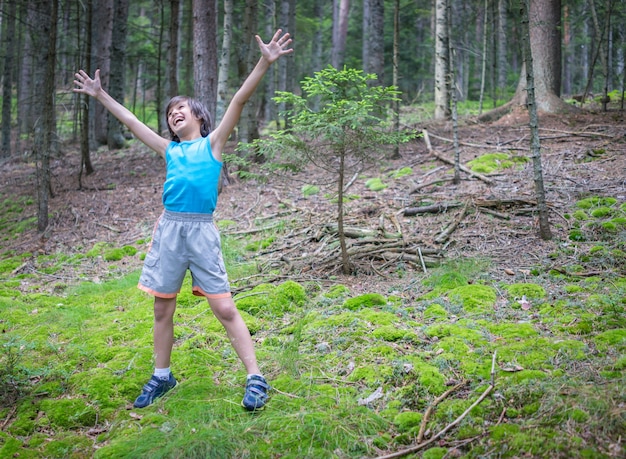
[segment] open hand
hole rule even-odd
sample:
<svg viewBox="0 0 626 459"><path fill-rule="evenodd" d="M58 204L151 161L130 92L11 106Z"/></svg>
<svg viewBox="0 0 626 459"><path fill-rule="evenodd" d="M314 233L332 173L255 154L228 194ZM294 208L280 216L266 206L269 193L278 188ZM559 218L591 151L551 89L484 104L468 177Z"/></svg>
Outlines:
<svg viewBox="0 0 626 459"><path fill-rule="evenodd" d="M259 35L255 36L263 57L270 63L272 63L282 56L294 52L293 48L287 48L292 42L292 40L289 33L282 34L282 30L278 29L269 43L265 44L262 40Z"/></svg>
<svg viewBox="0 0 626 459"><path fill-rule="evenodd" d="M74 84L77 86L72 90L75 92L86 94L95 98L101 90L100 71L98 68L95 72L93 80L84 70L80 70L75 75Z"/></svg>

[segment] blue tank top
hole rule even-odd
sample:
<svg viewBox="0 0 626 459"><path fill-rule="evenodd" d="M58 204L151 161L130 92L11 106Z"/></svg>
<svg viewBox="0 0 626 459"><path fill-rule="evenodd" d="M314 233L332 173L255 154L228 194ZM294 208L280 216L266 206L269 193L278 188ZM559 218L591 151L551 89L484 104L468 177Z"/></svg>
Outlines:
<svg viewBox="0 0 626 459"><path fill-rule="evenodd" d="M165 153L166 165L166 176L163 191L163 204L166 210L178 212L212 214L216 208L218 193L218 185L222 166L222 162L216 160L212 153L208 135L191 141L178 142L171 142L168 146Z"/></svg>

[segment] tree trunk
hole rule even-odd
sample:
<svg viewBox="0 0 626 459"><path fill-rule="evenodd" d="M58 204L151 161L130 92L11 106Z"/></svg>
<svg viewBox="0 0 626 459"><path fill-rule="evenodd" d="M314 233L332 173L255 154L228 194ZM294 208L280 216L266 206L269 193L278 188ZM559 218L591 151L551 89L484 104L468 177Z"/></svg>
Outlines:
<svg viewBox="0 0 626 459"><path fill-rule="evenodd" d="M16 12L16 2L9 2L7 14L5 17L5 23L2 24L4 39L4 51L5 55L4 62L4 68L2 86L2 124L1 122L2 139L0 153L0 157L9 157L11 154L11 109L13 80L12 76L14 71L13 65L15 50L15 34Z"/></svg>
<svg viewBox="0 0 626 459"><path fill-rule="evenodd" d="M333 0L333 18L332 41L331 64L334 68L339 69L343 66L348 28L349 10L349 0Z"/></svg>
<svg viewBox="0 0 626 459"><path fill-rule="evenodd" d="M215 115L217 96L217 79L218 75L217 68L217 0L193 0L194 72L194 96L207 107L214 120Z"/></svg>
<svg viewBox="0 0 626 459"><path fill-rule="evenodd" d="M92 50L92 56L94 56L92 72L99 68L101 70L100 74L102 87L108 90L109 86L111 69L111 50L114 10L114 0L101 0L94 3L93 33ZM108 140L107 131L107 123L108 113L102 104L97 103L93 98L90 101L90 112L93 113L93 139L99 145L106 145Z"/></svg>
<svg viewBox="0 0 626 459"><path fill-rule="evenodd" d="M560 99L561 65L560 14L560 0L529 0L529 26L530 44L533 60L534 88L536 107L539 112L552 113L570 113L576 111L575 107ZM516 91L510 102L479 117L479 121L487 121L503 116L516 108L525 106L527 102L527 73L526 66L523 66Z"/></svg>
<svg viewBox="0 0 626 459"><path fill-rule="evenodd" d="M295 61L292 57L288 56L287 57L279 61L279 71L284 82L284 91L290 92L294 92L296 87L295 74ZM295 28L295 0L282 0L280 18L280 22L283 26L283 30L290 33L291 37L294 38L296 33ZM290 129L290 120L287 116L284 121L284 129ZM292 107L288 104L283 108L289 111Z"/></svg>
<svg viewBox="0 0 626 459"><path fill-rule="evenodd" d="M527 106L529 113L529 125L531 133L531 151L533 162L534 179L536 196L539 215L540 237L545 240L550 240L552 237L548 217L548 212L545 195L542 169L541 154L541 146L540 141L535 89L534 66L534 59L531 50L531 46L529 16L530 4L531 0L521 0L521 16L523 51L526 70L527 92Z"/></svg>
<svg viewBox="0 0 626 459"><path fill-rule="evenodd" d="M560 99L561 79L561 38L560 34L561 18L561 0L531 0L529 10L529 29L533 63L533 73L535 81L536 101L538 110L552 113L559 110L566 103Z"/></svg>
<svg viewBox="0 0 626 459"><path fill-rule="evenodd" d="M352 274L352 270L345 238L343 213L344 215L344 205L343 207L344 193L345 170L346 152L344 148L339 152L338 191L338 237L341 249L341 255L343 270L343 274L348 275Z"/></svg>
<svg viewBox="0 0 626 459"><path fill-rule="evenodd" d="M80 104L81 133L80 137L81 155L81 166L79 176L79 188L82 188L82 173L84 168L87 175L93 174L94 170L90 156L90 131L89 108L90 96L86 95L78 95L77 100L82 101ZM87 49L91 46L92 34L93 4L93 0L87 0L85 5L86 9L85 16L85 29ZM86 54L85 68L91 68L92 55L87 51Z"/></svg>
<svg viewBox="0 0 626 459"><path fill-rule="evenodd" d="M277 74L282 68L283 59L280 59L273 69L270 69L265 77L265 85L266 90L263 95L261 103L263 116L263 119L267 122L274 120L278 122L276 106L272 99L275 93L277 80ZM264 5L265 13L261 15L266 19L263 27L265 37L272 37L276 27L276 4L275 0L267 0Z"/></svg>
<svg viewBox="0 0 626 459"><path fill-rule="evenodd" d="M434 119L446 119L450 117L450 101L449 66L449 36L447 16L448 16L448 0L436 0L435 21L435 85L434 92L435 106Z"/></svg>
<svg viewBox="0 0 626 459"><path fill-rule="evenodd" d="M35 104L31 103L32 99L33 83L33 51L31 35L27 28L19 24L23 31L20 35L24 37L19 49L20 54L19 75L17 83L17 131L16 135L18 144L19 145L22 132L28 133L33 130L34 108ZM24 2L20 4L20 18L28 18L28 2ZM19 151L20 147L16 145L16 150Z"/></svg>
<svg viewBox="0 0 626 459"><path fill-rule="evenodd" d="M38 231L43 232L47 229L49 220L48 215L50 192L50 159L55 150L53 142L56 137L54 105L55 85L55 64L58 6L58 0L53 0L49 2L42 2L37 5L37 10L33 12L32 30L36 31L33 37L34 50L37 54L36 65L42 70L36 74L35 85L35 94L41 116L40 121L35 124L34 148L37 165L38 221Z"/></svg>
<svg viewBox="0 0 626 459"><path fill-rule="evenodd" d="M168 99L179 94L178 79L178 74L179 32L180 10L180 0L170 0L169 36L167 75L168 87L167 91Z"/></svg>
<svg viewBox="0 0 626 459"><path fill-rule="evenodd" d="M113 98L122 103L124 102L124 85L127 27L129 7L129 0L115 0L114 7L114 15L112 33L115 38L112 42L111 50L110 79L109 93ZM107 133L107 144L110 149L118 149L123 147L126 142L122 133L122 124L116 117L108 112Z"/></svg>
<svg viewBox="0 0 626 459"><path fill-rule="evenodd" d="M501 94L506 89L507 81L507 71L508 67L507 62L507 19L507 0L497 0L497 29L496 33L497 39L497 78L499 93Z"/></svg>
<svg viewBox="0 0 626 459"><path fill-rule="evenodd" d="M399 83L399 46L400 38L399 34L400 30L400 0L394 0L394 6L393 21L394 25L393 30L393 49L392 64L393 70L392 85L397 88ZM400 100L398 97L397 100L393 102L394 131L399 134L400 130ZM398 159L401 157L398 143L394 147L394 151L392 159Z"/></svg>
<svg viewBox="0 0 626 459"><path fill-rule="evenodd" d="M230 65L230 52L232 44L232 37L233 31L232 27L233 17L233 0L224 0L224 15L223 30L222 45L219 63L216 108L216 115L215 120L217 126L225 112L229 89L228 80Z"/></svg>
<svg viewBox="0 0 626 459"><path fill-rule="evenodd" d="M362 56L364 72L376 74L377 80L370 80L370 84L379 86L383 84L384 78L384 40L380 39L384 36L384 4L383 0L363 0L363 7L364 11L363 18L363 56Z"/></svg>
<svg viewBox="0 0 626 459"><path fill-rule="evenodd" d="M240 56L239 75L242 82L251 72L259 57L259 53L255 38L258 21L257 23L258 4L257 0L247 0L244 16L243 36L242 40L244 44L241 48ZM255 93L246 104L243 109L239 125L239 141L245 143L250 143L255 139L259 138L258 125L255 114L257 109L257 96Z"/></svg>

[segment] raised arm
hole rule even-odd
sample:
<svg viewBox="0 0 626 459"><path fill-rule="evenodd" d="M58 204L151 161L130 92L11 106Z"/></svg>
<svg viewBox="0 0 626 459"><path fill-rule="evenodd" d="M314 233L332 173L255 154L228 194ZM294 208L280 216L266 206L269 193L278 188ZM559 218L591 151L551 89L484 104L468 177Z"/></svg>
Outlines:
<svg viewBox="0 0 626 459"><path fill-rule="evenodd" d="M97 100L113 115L122 123L130 129L133 134L147 146L163 157L165 156L165 151L170 141L159 135L142 122L129 110L110 96L101 86L100 77L100 70L97 69L92 79L83 69L76 73L74 83L76 86L73 91L79 93L86 94L93 97Z"/></svg>
<svg viewBox="0 0 626 459"><path fill-rule="evenodd" d="M273 62L282 56L293 52L293 49L287 47L293 42L288 33L282 34L282 30L278 29L272 38L269 43L265 44L257 34L255 37L261 52L261 57L253 70L233 97L222 119L219 124L210 135L211 146L213 154L217 160L221 160L222 151L226 142L239 121L243 108L258 86L263 77Z"/></svg>

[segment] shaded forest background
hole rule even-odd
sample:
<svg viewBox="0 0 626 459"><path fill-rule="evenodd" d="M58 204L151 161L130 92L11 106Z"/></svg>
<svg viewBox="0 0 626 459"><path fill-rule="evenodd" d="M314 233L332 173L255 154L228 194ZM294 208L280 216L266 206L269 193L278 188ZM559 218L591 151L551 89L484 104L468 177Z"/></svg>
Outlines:
<svg viewBox="0 0 626 459"><path fill-rule="evenodd" d="M97 68L102 69L104 85L113 96L125 102L143 121L163 132L162 109L169 96L182 93L198 97L207 103L218 122L228 96L245 77L258 57L253 35L258 33L267 39L277 27L294 35L296 53L276 66L243 117L237 139L246 142L259 136L259 127L278 118L278 107L271 100L275 90L298 91L298 82L328 65L356 68L376 74L379 85L397 85L402 95L402 106L430 104L440 90L446 95L444 111L434 109L434 117L449 117L451 88L460 106L469 101L479 102L478 112L492 109L511 99L516 90L523 64L519 5L517 1L493 0L463 2L456 0L411 0L257 1L238 2L213 0L133 1L20 0L2 2L2 53L0 61L2 80L2 158L50 149L52 155L59 154L59 141L78 141L82 132L90 142L83 146L84 165L90 174L89 151L103 144L118 149L124 142L120 126L92 101L83 101L70 91L74 72L81 67L92 73ZM548 8L560 15L555 30L559 61L548 66L556 74L558 94L584 102L594 95L604 98L613 91L623 91L626 32L625 3L616 0L560 2L533 0L530 4L541 16ZM437 81L439 63L443 58L437 49L441 40L449 45L453 59L444 70L454 83ZM553 19L538 17L535 23L549 22ZM40 138L49 132L50 145ZM550 46L545 41L534 52Z"/></svg>

